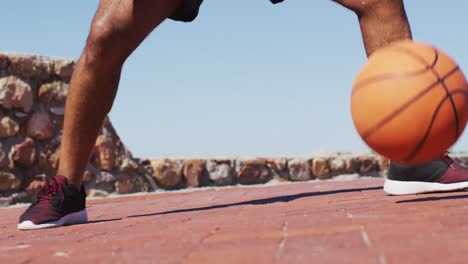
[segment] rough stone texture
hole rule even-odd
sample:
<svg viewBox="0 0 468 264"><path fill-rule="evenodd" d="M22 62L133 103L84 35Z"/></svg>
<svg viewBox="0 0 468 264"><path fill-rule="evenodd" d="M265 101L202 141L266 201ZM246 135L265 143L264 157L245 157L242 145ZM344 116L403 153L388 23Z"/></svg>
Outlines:
<svg viewBox="0 0 468 264"><path fill-rule="evenodd" d="M91 156L91 162L94 166L103 170L110 171L114 168L116 160L116 147L111 138L103 135L99 135L97 139L93 152Z"/></svg>
<svg viewBox="0 0 468 264"><path fill-rule="evenodd" d="M346 172L346 159L341 157L331 157L329 161L329 165L332 176L343 174Z"/></svg>
<svg viewBox="0 0 468 264"><path fill-rule="evenodd" d="M11 191L15 191L19 189L21 183L20 180L15 177L16 176L11 173L5 172L0 172L0 191L4 192Z"/></svg>
<svg viewBox="0 0 468 264"><path fill-rule="evenodd" d="M375 157L369 156L361 156L360 158L359 156L360 163L359 174L364 175L373 176L378 174L379 168L378 160L375 159Z"/></svg>
<svg viewBox="0 0 468 264"><path fill-rule="evenodd" d="M347 159L346 158L345 167L345 173L348 174L359 173L361 164L361 162L358 157L351 157Z"/></svg>
<svg viewBox="0 0 468 264"><path fill-rule="evenodd" d="M48 159L48 163L49 163L52 169L57 170L59 166L60 154L60 147L58 147L53 153L49 155Z"/></svg>
<svg viewBox="0 0 468 264"><path fill-rule="evenodd" d="M61 78L63 80L69 82L69 80L70 80L75 66L75 62L72 60L56 60L54 64L54 68L55 74Z"/></svg>
<svg viewBox="0 0 468 264"><path fill-rule="evenodd" d="M49 103L60 104L64 104L68 93L69 85L65 83L56 81L55 81L51 83L43 84L39 89L39 99L42 103L51 104Z"/></svg>
<svg viewBox="0 0 468 264"><path fill-rule="evenodd" d="M24 141L19 144L13 146L12 151L12 159L18 166L27 167L31 166L35 163L36 159L36 149L35 142L34 140L30 138L26 138Z"/></svg>
<svg viewBox="0 0 468 264"><path fill-rule="evenodd" d="M206 161L206 168L208 175L208 185L219 186L230 185L235 183L236 176L236 172L232 164L231 160L225 159L212 159Z"/></svg>
<svg viewBox="0 0 468 264"><path fill-rule="evenodd" d="M85 187L86 186L91 189L99 189L110 193L115 192L115 184L118 179L118 175L105 171L94 168L92 169L96 172L92 172L94 176L91 181L85 183Z"/></svg>
<svg viewBox="0 0 468 264"><path fill-rule="evenodd" d="M0 207L5 207L10 205L11 203L12 205L12 200L13 200L11 196L9 197L0 197Z"/></svg>
<svg viewBox="0 0 468 264"><path fill-rule="evenodd" d="M87 189L87 193L86 191L87 197L106 197L110 194L107 192L102 190L96 189Z"/></svg>
<svg viewBox="0 0 468 264"><path fill-rule="evenodd" d="M7 69L9 66L11 62L10 63L9 57L4 54L1 54L0 52L0 70Z"/></svg>
<svg viewBox="0 0 468 264"><path fill-rule="evenodd" d="M151 166L153 170L156 181L159 186L165 189L173 189L178 187L181 182L182 178L182 164L180 161L169 159L161 159L157 160L151 160Z"/></svg>
<svg viewBox="0 0 468 264"><path fill-rule="evenodd" d="M86 182L90 182L93 178L94 177L93 173L88 170L86 170L83 177L83 182L88 183Z"/></svg>
<svg viewBox="0 0 468 264"><path fill-rule="evenodd" d="M124 172L135 172L139 171L140 167L138 163L135 161L129 158L124 158L121 165L120 166L120 170Z"/></svg>
<svg viewBox="0 0 468 264"><path fill-rule="evenodd" d="M19 124L13 119L7 116L5 116L0 118L0 138L5 138L15 136L19 131Z"/></svg>
<svg viewBox="0 0 468 264"><path fill-rule="evenodd" d="M0 106L8 110L15 108L20 109L25 112L29 112L31 110L33 103L33 94L31 86L25 82L18 78L14 76L9 76L7 77L0 78Z"/></svg>
<svg viewBox="0 0 468 264"><path fill-rule="evenodd" d="M12 70L17 74L23 77L27 77L36 79L40 79L47 78L53 75L54 61L47 57L39 56L35 56L23 55L17 54L19 55L10 56L11 66Z"/></svg>
<svg viewBox="0 0 468 264"><path fill-rule="evenodd" d="M117 194L125 194L133 192L134 188L134 180L135 176L131 174L125 173L119 176L117 181L115 183L115 190Z"/></svg>
<svg viewBox="0 0 468 264"><path fill-rule="evenodd" d="M3 147L1 143L0 145L0 168L3 168L7 166L8 164L8 158L6 153L3 149Z"/></svg>
<svg viewBox="0 0 468 264"><path fill-rule="evenodd" d="M32 114L27 123L26 128L26 135L35 139L40 140L45 140L52 139L55 134L55 129L51 119L47 112L38 112L33 114Z"/></svg>
<svg viewBox="0 0 468 264"><path fill-rule="evenodd" d="M293 160L289 160L288 165L289 175L289 179L293 181L306 181L314 178L311 171L311 161L308 159L291 159Z"/></svg>
<svg viewBox="0 0 468 264"><path fill-rule="evenodd" d="M325 158L314 158L312 164L312 170L313 174L317 179L321 179L322 180L327 179L331 177L329 163L328 165L328 160Z"/></svg>
<svg viewBox="0 0 468 264"><path fill-rule="evenodd" d="M185 160L184 163L184 168L183 175L185 179L187 188L188 187L198 187L202 185L203 178L205 171L205 161L203 160L197 159L195 160Z"/></svg>
<svg viewBox="0 0 468 264"><path fill-rule="evenodd" d="M382 157L378 157L376 163L377 161L378 169L381 175L388 175L388 172L390 164L391 163L389 159Z"/></svg>
<svg viewBox="0 0 468 264"><path fill-rule="evenodd" d="M63 116L65 111L65 108L63 107L50 107L49 110L50 113L56 116Z"/></svg>
<svg viewBox="0 0 468 264"><path fill-rule="evenodd" d="M46 183L46 177L48 177L44 174L40 175L37 175L34 180L30 183L26 189L26 190L29 195L33 197L37 196L40 192L42 188Z"/></svg>
<svg viewBox="0 0 468 264"><path fill-rule="evenodd" d="M288 159L286 158L259 158L265 161L268 168L269 168L273 178L279 180L288 180L289 176L288 165Z"/></svg>
<svg viewBox="0 0 468 264"><path fill-rule="evenodd" d="M106 183L110 183L114 184L117 179L118 179L117 175L112 174L106 171L101 171L96 177L96 181L95 179L96 184Z"/></svg>
<svg viewBox="0 0 468 264"><path fill-rule="evenodd" d="M265 160L257 159L249 159L245 160L237 160L237 176L239 184L254 184L265 183L272 179L272 174L270 169L267 165L267 163Z"/></svg>

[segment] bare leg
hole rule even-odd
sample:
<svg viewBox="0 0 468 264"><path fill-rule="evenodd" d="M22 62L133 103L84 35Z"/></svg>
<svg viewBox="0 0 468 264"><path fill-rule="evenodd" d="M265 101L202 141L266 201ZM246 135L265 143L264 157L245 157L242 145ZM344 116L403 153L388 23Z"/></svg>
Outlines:
<svg viewBox="0 0 468 264"><path fill-rule="evenodd" d="M404 39L411 39L412 37L411 31L407 16L404 7L403 0L336 0L334 1L355 12L359 20L361 30L364 44L367 56L371 54L376 50L394 41Z"/></svg>
<svg viewBox="0 0 468 264"><path fill-rule="evenodd" d="M83 52L78 62L70 84L70 89L65 108L65 116L58 174L65 176L71 184L81 185L83 174L98 133L104 119L111 109L118 87L122 66L128 56L133 52L152 30L173 13L180 4L180 0L101 0L99 7L93 20L90 32Z"/></svg>
<svg viewBox="0 0 468 264"><path fill-rule="evenodd" d="M468 169L461 166L446 154L442 154L441 157L427 163L416 166L409 166L392 162L389 169L383 188L386 193L392 195L404 195L426 193L445 191L455 191L468 187ZM335 0L340 4L354 11L358 16L362 33L363 39L368 57L376 50L396 40L412 38L410 28L402 0Z"/></svg>

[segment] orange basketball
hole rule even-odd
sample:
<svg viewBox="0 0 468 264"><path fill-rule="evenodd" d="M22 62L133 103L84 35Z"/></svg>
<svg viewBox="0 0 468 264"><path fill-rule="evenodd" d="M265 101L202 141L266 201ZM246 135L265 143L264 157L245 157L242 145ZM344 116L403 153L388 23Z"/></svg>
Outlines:
<svg viewBox="0 0 468 264"><path fill-rule="evenodd" d="M358 74L353 86L351 98L351 110L353 122L357 131L366 144L377 153L396 162L412 165L416 165L433 160L448 150L457 140L463 132L468 121L468 87L464 74L455 61L443 51L428 44L405 40L395 42L373 53Z"/></svg>

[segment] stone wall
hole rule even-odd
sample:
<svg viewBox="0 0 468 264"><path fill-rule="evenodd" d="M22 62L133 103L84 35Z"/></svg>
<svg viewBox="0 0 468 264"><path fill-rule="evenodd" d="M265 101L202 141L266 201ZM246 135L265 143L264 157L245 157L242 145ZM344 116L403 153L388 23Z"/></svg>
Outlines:
<svg viewBox="0 0 468 264"><path fill-rule="evenodd" d="M298 157L256 158L160 159L139 159L134 157L121 141L107 117L101 129L84 176L84 183L89 196L152 191L159 189L171 190L190 187L262 184L272 180L285 181L303 181L317 179L323 180L340 177L344 174L358 176L384 177L389 162L375 155L355 155L338 153L326 156ZM55 176L58 167L65 101L75 63L71 60L18 54L0 53L0 206L20 202L31 202L47 178ZM457 160L468 166L468 156L458 156Z"/></svg>
<svg viewBox="0 0 468 264"><path fill-rule="evenodd" d="M0 53L0 203L6 204L21 201L31 201L46 179L56 174L59 163L60 143L63 122L64 106L75 62L71 60L15 54ZM157 187L151 175L130 152L121 141L108 119L106 119L103 124L84 177L85 185L90 195L113 192L124 193L155 190Z"/></svg>
<svg viewBox="0 0 468 264"><path fill-rule="evenodd" d="M350 153L336 153L328 155L319 155L307 157L284 157L270 158L266 157L244 158L179 159L162 159L144 160L144 164L149 164L151 172L159 188L167 189L194 188L192 187L214 186L262 184L272 180L281 181L297 181L343 179L358 179L362 177L386 177L389 165L389 161L377 155L357 155ZM453 159L468 168L468 155L452 155Z"/></svg>

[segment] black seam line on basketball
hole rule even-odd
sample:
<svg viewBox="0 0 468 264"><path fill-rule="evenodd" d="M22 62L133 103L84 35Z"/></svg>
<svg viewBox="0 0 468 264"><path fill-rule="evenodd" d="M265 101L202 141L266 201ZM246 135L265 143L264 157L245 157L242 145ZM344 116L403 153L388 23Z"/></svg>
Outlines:
<svg viewBox="0 0 468 264"><path fill-rule="evenodd" d="M433 61L429 66L427 61L417 53L407 48L402 46L396 45L394 48L397 50L399 50L411 56L424 65L430 69L433 69L437 63L439 58L437 49L433 48L434 52L435 50L434 56L435 56Z"/></svg>
<svg viewBox="0 0 468 264"><path fill-rule="evenodd" d="M437 49L435 48L433 48L435 54L435 58L433 62L430 67L431 70L434 71L434 69L438 61L439 57L439 53Z"/></svg>
<svg viewBox="0 0 468 264"><path fill-rule="evenodd" d="M445 82L445 80L441 79L437 71L436 72L434 68L430 68L432 72L442 85L445 91L447 96L449 96L449 99L451 103L452 109L454 113L455 125L455 139L458 138L459 134L459 117L457 109L454 101L447 86ZM437 56L438 54L438 50L435 48L433 48Z"/></svg>
<svg viewBox="0 0 468 264"><path fill-rule="evenodd" d="M459 135L459 117L455 102L450 93L448 88L444 80L442 80L440 81L444 89L449 97L450 102L454 113L455 125L455 137L456 139Z"/></svg>
<svg viewBox="0 0 468 264"><path fill-rule="evenodd" d="M437 51L435 48L435 56L433 61L430 66L427 65L425 60L417 54L403 47L397 46L398 50L402 51L411 56L417 60L421 62L426 66L424 69L412 72L396 73L388 73L372 77L357 84L354 87L352 94L353 95L359 90L364 87L372 83L381 81L389 79L399 79L409 77L413 77L427 72L433 70L438 61L439 56Z"/></svg>
<svg viewBox="0 0 468 264"><path fill-rule="evenodd" d="M431 84L426 88L409 100L405 103L399 108L394 111L380 121L375 125L363 133L362 134L362 138L365 140L374 133L382 127L391 121L399 114L405 110L416 101L436 87L440 82L438 79L437 81ZM445 79L449 77L455 73L460 69L457 65L455 68L450 71L444 76L443 75L442 79Z"/></svg>
<svg viewBox="0 0 468 264"><path fill-rule="evenodd" d="M359 83L355 85L351 95L353 95L358 91L372 83L377 83L377 82L386 80L391 79L395 80L396 79L401 79L409 77L413 77L430 71L432 69L428 68L424 68L424 69L412 72L396 73L388 73L372 77Z"/></svg>
<svg viewBox="0 0 468 264"><path fill-rule="evenodd" d="M454 94L464 94L468 95L468 94L465 90L459 89L461 90L456 90L451 93L442 99L438 106L437 107L432 117L428 127L423 137L418 143L415 148L407 157L403 159L404 162L408 162L412 161L421 150L427 140L432 129L439 111L443 105L449 98L450 101L451 96Z"/></svg>

